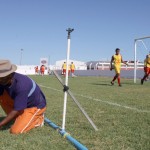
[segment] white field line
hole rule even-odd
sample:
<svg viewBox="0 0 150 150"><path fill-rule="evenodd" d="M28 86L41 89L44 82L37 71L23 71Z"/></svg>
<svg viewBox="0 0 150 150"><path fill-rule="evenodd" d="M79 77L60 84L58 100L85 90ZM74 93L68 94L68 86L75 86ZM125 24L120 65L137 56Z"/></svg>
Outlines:
<svg viewBox="0 0 150 150"><path fill-rule="evenodd" d="M60 90L49 87L41 85L41 84L38 85L41 87L47 88L58 92L63 92L63 90Z"/></svg>
<svg viewBox="0 0 150 150"><path fill-rule="evenodd" d="M142 110L137 108L124 105L118 104L119 103L114 103L109 101L105 101L100 99L98 99L88 96L77 94L73 94L87 99L88 99L100 102L105 103L110 105L124 108L132 110L143 113L150 113L150 111L148 110ZM55 91L62 92L63 92L63 90L59 90L54 88L41 85L39 85L39 86L50 89Z"/></svg>
<svg viewBox="0 0 150 150"><path fill-rule="evenodd" d="M76 95L86 98L96 101L97 101L111 105L119 107L122 107L127 109L134 110L138 112L150 113L150 111L148 110L142 110L134 107L130 107L125 105L117 104L119 103L114 103L109 101L105 101L103 100L90 97L82 95L76 94Z"/></svg>

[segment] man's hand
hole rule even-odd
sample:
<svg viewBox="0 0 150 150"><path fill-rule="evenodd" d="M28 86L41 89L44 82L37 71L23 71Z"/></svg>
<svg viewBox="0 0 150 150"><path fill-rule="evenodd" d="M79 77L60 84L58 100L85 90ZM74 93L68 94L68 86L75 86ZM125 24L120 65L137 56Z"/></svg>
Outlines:
<svg viewBox="0 0 150 150"><path fill-rule="evenodd" d="M110 71L111 71L115 68L114 67L112 64L110 67Z"/></svg>
<svg viewBox="0 0 150 150"><path fill-rule="evenodd" d="M2 126L0 126L0 131L2 128Z"/></svg>
<svg viewBox="0 0 150 150"><path fill-rule="evenodd" d="M19 113L19 111L13 110L7 115L8 116L4 118L0 123L0 128L8 123L16 117Z"/></svg>

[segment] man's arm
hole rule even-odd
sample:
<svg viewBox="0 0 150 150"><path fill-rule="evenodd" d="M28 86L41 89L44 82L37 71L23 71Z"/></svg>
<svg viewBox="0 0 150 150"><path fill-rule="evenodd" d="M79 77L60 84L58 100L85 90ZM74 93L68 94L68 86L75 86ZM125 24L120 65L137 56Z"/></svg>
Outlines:
<svg viewBox="0 0 150 150"><path fill-rule="evenodd" d="M114 60L114 59L113 55L110 62L110 70L114 69L113 68L112 64Z"/></svg>
<svg viewBox="0 0 150 150"><path fill-rule="evenodd" d="M4 125L5 125L15 118L19 113L19 111L13 110L7 115L7 117L3 119L0 123L0 128Z"/></svg>
<svg viewBox="0 0 150 150"><path fill-rule="evenodd" d="M121 56L121 62L127 65L128 67L128 64L124 61L123 60Z"/></svg>

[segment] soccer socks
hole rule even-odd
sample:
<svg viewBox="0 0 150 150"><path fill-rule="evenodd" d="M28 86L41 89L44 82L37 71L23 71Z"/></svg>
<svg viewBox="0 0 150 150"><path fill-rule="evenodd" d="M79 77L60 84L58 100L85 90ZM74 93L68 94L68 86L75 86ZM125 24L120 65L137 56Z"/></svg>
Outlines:
<svg viewBox="0 0 150 150"><path fill-rule="evenodd" d="M148 76L147 73L143 78L142 80L144 81Z"/></svg>
<svg viewBox="0 0 150 150"><path fill-rule="evenodd" d="M120 77L117 78L118 82L118 85L122 85L120 83Z"/></svg>
<svg viewBox="0 0 150 150"><path fill-rule="evenodd" d="M114 82L117 78L118 82L118 85L121 86L120 79L120 75L116 74L111 82L112 85L114 85Z"/></svg>
<svg viewBox="0 0 150 150"><path fill-rule="evenodd" d="M116 75L115 75L112 81L113 83L115 81L118 76Z"/></svg>

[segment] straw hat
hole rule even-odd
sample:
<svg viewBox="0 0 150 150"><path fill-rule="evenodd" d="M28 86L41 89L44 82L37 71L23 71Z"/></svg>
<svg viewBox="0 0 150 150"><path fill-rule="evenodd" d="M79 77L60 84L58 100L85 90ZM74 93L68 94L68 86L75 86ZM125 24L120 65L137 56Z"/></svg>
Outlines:
<svg viewBox="0 0 150 150"><path fill-rule="evenodd" d="M4 77L16 71L17 70L17 66L13 64L10 64L12 63L8 60L0 60L0 77Z"/></svg>

